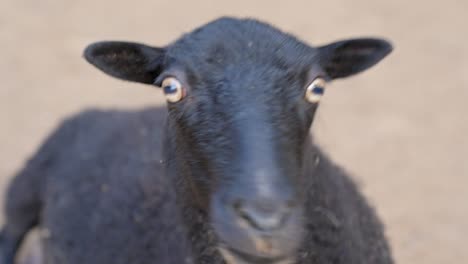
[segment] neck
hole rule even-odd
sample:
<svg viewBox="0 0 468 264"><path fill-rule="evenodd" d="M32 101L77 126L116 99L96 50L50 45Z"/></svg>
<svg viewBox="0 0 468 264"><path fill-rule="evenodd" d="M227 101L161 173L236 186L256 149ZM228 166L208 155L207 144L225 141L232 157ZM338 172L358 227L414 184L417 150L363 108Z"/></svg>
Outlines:
<svg viewBox="0 0 468 264"><path fill-rule="evenodd" d="M207 212L204 208L208 208L205 201L206 199L197 190L194 186L194 173L196 169L189 161L193 159L190 150L187 150L182 135L177 135L178 131L174 124L169 120L167 120L165 130L163 151L163 155L165 162L165 169L166 177L168 177L175 188L178 206L181 210L182 220L187 228L190 241L192 241L195 263L223 263L221 255L217 252L217 240L213 230L212 230Z"/></svg>

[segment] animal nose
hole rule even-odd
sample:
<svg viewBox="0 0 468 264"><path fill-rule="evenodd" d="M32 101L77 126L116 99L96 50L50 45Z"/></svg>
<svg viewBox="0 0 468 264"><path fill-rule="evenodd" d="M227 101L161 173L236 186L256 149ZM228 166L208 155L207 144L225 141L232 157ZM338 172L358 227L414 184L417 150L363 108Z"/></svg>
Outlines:
<svg viewBox="0 0 468 264"><path fill-rule="evenodd" d="M292 208L292 202L287 202L279 203L272 200L267 199L263 199L250 202L243 200L239 200L234 203L233 206L239 220L243 223L247 224L249 228L252 228L259 231L270 231L281 228L281 227L287 219L289 215Z"/></svg>

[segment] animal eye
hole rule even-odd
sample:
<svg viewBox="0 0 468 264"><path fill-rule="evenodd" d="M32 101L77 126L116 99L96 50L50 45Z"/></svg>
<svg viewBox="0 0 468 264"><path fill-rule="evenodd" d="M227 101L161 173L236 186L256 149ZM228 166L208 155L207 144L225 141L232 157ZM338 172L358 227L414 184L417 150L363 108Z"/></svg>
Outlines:
<svg viewBox="0 0 468 264"><path fill-rule="evenodd" d="M326 82L324 79L319 77L315 79L312 83L310 83L306 90L305 96L306 100L310 102L311 103L318 103L323 95L325 90Z"/></svg>
<svg viewBox="0 0 468 264"><path fill-rule="evenodd" d="M176 78L172 77L167 77L162 81L162 85L161 86L165 95L167 101L171 103L175 103L178 102L184 98L186 94L185 88L182 85Z"/></svg>

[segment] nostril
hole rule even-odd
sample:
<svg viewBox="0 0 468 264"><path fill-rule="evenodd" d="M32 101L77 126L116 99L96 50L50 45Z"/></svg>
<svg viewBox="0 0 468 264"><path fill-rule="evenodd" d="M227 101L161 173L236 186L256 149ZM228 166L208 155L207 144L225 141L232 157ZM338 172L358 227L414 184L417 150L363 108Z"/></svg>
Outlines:
<svg viewBox="0 0 468 264"><path fill-rule="evenodd" d="M239 201L233 203L233 207L239 219L246 223L250 227L262 231L270 231L281 227L283 223L287 217L288 213L289 205L281 206L275 206L271 203L259 203L253 204L243 203Z"/></svg>

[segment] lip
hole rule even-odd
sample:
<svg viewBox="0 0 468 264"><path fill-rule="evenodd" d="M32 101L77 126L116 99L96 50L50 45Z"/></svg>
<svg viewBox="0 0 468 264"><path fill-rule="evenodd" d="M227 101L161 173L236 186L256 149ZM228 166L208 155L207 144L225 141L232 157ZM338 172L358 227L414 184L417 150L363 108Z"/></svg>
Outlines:
<svg viewBox="0 0 468 264"><path fill-rule="evenodd" d="M255 255L249 254L230 247L223 246L219 248L223 256L229 264L285 264L292 263L292 257L284 255L285 256L275 256Z"/></svg>
<svg viewBox="0 0 468 264"><path fill-rule="evenodd" d="M296 253L302 241L304 232L303 231L304 227L301 208L295 209L281 228L269 231L256 230L250 226L245 226L243 221L237 221L239 220L232 210L227 210L221 200L216 198L212 200L211 223L217 237L218 247L227 263L232 264L287 264L294 263Z"/></svg>

